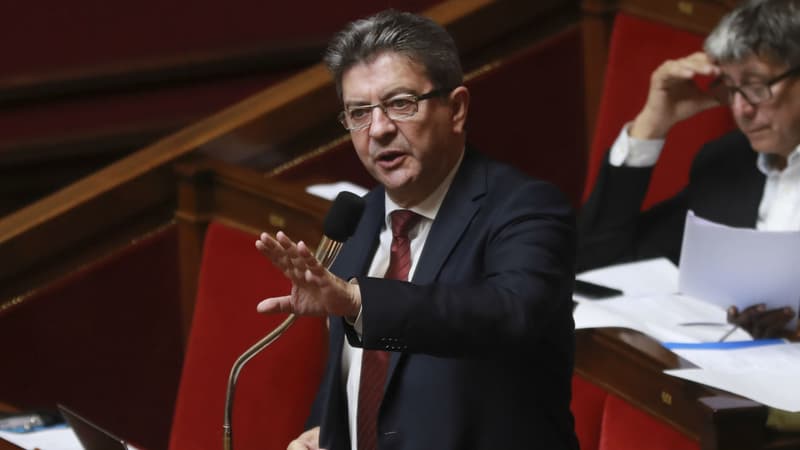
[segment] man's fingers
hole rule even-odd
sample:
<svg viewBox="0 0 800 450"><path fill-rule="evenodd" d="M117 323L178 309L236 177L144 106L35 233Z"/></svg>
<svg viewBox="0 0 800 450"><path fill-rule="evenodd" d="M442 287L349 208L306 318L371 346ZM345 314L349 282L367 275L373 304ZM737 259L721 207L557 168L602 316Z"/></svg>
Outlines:
<svg viewBox="0 0 800 450"><path fill-rule="evenodd" d="M790 308L779 308L767 311L760 315L756 320L761 333L761 337L769 338L781 336L783 334L787 324L794 318L794 311Z"/></svg>
<svg viewBox="0 0 800 450"><path fill-rule="evenodd" d="M275 263L275 264L280 266L285 264L284 260L286 256L286 251L276 239L267 233L262 233L255 244L257 249Z"/></svg>
<svg viewBox="0 0 800 450"><path fill-rule="evenodd" d="M654 72L653 81L656 86L668 87L673 85L687 83L697 76L716 76L720 73L718 66L714 65L703 53L696 53L687 57L675 60L669 60L665 62Z"/></svg>
<svg viewBox="0 0 800 450"><path fill-rule="evenodd" d="M751 325L755 323L759 316L766 311L765 305L762 303L749 306L733 317L733 320L729 320L730 322L738 325L746 329L748 329Z"/></svg>
<svg viewBox="0 0 800 450"><path fill-rule="evenodd" d="M276 240L285 250L289 251L293 250L296 245L283 231L278 231L276 234Z"/></svg>
<svg viewBox="0 0 800 450"><path fill-rule="evenodd" d="M273 237L265 232L260 235L255 244L257 249L262 253L269 257L269 253L274 251L279 244L275 241Z"/></svg>
<svg viewBox="0 0 800 450"><path fill-rule="evenodd" d="M735 306L730 306L727 310L727 321L730 323L735 323L736 319L738 318L739 314L738 308Z"/></svg>
<svg viewBox="0 0 800 450"><path fill-rule="evenodd" d="M280 231L273 237L266 233L262 233L256 243L256 247L259 251L270 259L276 267L280 270L291 280L295 283L302 283L306 278L305 274L308 269L310 264L316 264L316 260L302 241L296 244L284 232Z"/></svg>
<svg viewBox="0 0 800 450"><path fill-rule="evenodd" d="M291 442L286 450L325 450L319 448L319 427L315 427L304 432L296 439Z"/></svg>
<svg viewBox="0 0 800 450"><path fill-rule="evenodd" d="M298 242L298 254L303 260L306 269L315 277L325 277L326 268L322 266L311 251L304 242ZM309 276L307 274L306 279L308 280Z"/></svg>
<svg viewBox="0 0 800 450"><path fill-rule="evenodd" d="M293 309L290 296L283 296L279 297L274 297L263 300L257 304L257 312L264 314L281 313L292 313Z"/></svg>
<svg viewBox="0 0 800 450"><path fill-rule="evenodd" d="M713 76L719 74L719 68L702 52L697 52L687 57L677 60L684 68L693 72L693 73L708 76Z"/></svg>
<svg viewBox="0 0 800 450"><path fill-rule="evenodd" d="M733 306L728 309L728 321L738 325L747 331L755 338L760 338L777 337L783 334L786 326L794 317L796 312L791 308L780 308L771 310L767 310L765 304L761 303L747 307L741 313Z"/></svg>

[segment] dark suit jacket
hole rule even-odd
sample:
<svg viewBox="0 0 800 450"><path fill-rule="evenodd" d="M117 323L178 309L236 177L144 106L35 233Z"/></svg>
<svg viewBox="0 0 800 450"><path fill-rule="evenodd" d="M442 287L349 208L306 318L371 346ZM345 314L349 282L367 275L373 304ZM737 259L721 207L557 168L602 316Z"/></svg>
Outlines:
<svg viewBox="0 0 800 450"><path fill-rule="evenodd" d="M574 346L571 288L574 272L574 217L563 196L551 185L531 179L510 168L468 150L432 226L411 283L365 277L375 251L384 218L384 190L378 187L367 195L365 212L354 236L346 244L331 270L346 279L357 275L362 294L364 326L363 343L341 318L331 318L329 362L309 425L321 424L321 446L330 450L350 449L346 401L340 362L345 334L353 345L393 351L378 423L380 449L487 449L514 448L577 449L569 405Z"/></svg>
<svg viewBox="0 0 800 450"><path fill-rule="evenodd" d="M652 172L651 168L612 167L607 160L599 175L597 184L582 210L578 222L579 237L578 264L579 271L621 262L665 256L678 265L687 209L692 209L698 216L723 224L740 227L755 227L766 177L756 168L757 154L751 147L746 137L740 131L735 131L705 145L698 153L693 162L688 185L675 196L656 205L644 212L640 212Z"/></svg>

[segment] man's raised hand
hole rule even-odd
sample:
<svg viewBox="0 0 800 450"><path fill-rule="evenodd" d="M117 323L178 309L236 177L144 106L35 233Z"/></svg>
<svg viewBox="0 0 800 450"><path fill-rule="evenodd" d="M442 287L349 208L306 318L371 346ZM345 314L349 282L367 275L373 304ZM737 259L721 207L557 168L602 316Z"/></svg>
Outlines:
<svg viewBox="0 0 800 450"><path fill-rule="evenodd" d="M257 250L271 260L273 264L287 276L292 283L292 287L290 295L265 299L257 305L257 310L262 313L272 313L287 312L296 314L321 316L330 314L347 317L357 317L361 304L359 285L348 283L332 274L320 264L303 241L296 243L280 230L274 237L264 232L255 243Z"/></svg>
<svg viewBox="0 0 800 450"><path fill-rule="evenodd" d="M663 139L672 126L704 110L719 105L718 101L710 94L701 90L694 80L695 75L712 77L720 75L720 69L702 52L697 52L682 58L665 61L652 74L646 104L637 116L629 131L631 137L642 139Z"/></svg>

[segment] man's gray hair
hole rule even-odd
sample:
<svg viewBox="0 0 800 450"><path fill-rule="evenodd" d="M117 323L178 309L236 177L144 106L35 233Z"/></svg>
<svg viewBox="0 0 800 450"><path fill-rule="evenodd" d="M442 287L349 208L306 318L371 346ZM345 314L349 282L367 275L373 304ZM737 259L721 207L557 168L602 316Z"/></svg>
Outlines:
<svg viewBox="0 0 800 450"><path fill-rule="evenodd" d="M327 49L324 60L334 79L338 95L342 98L341 85L343 74L353 66L362 63L369 63L382 54L388 52L400 54L421 65L436 89L457 87L463 83L463 74L456 45L448 32L434 21L423 16L392 10L386 10L368 18L352 22L348 25L333 38Z"/></svg>
<svg viewBox="0 0 800 450"><path fill-rule="evenodd" d="M749 0L725 16L707 38L704 47L705 51L712 59L722 63L739 62L750 56L765 58L777 63L784 63L790 67L794 67L800 64L800 0Z"/></svg>

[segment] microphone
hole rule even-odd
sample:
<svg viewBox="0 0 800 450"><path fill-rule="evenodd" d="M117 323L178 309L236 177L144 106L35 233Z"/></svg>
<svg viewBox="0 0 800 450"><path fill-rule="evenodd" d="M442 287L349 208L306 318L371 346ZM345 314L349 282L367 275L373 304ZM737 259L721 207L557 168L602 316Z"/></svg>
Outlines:
<svg viewBox="0 0 800 450"><path fill-rule="evenodd" d="M338 194L325 218L323 226L323 237L315 252L315 256L322 266L329 269L340 252L344 242L354 233L364 209L364 200L360 197L347 191L343 191ZM296 319L295 314L290 314L287 318L267 335L241 354L234 363L229 376L226 397L223 427L223 450L232 450L232 414L235 389L239 374L244 366L257 354L274 342L287 330Z"/></svg>
<svg viewBox="0 0 800 450"><path fill-rule="evenodd" d="M342 191L337 196L325 218L323 226L323 235L315 253L317 260L326 268L330 268L345 242L355 231L364 209L364 200L360 197L347 191Z"/></svg>

